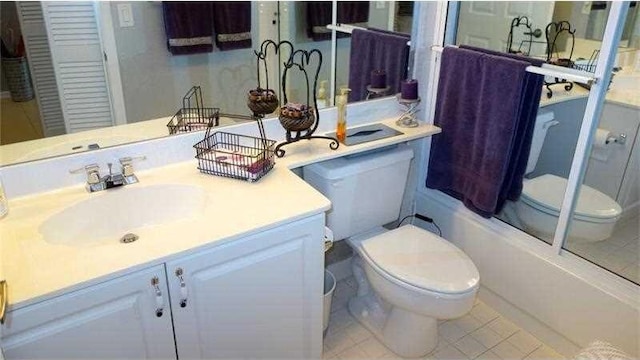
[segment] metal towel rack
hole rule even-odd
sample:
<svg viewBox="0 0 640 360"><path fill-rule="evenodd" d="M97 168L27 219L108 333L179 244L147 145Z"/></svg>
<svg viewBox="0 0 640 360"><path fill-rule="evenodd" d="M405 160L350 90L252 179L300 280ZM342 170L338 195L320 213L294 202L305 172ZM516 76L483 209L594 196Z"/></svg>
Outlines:
<svg viewBox="0 0 640 360"><path fill-rule="evenodd" d="M528 66L526 69L527 72L539 74L541 75L564 79L571 81L578 82L591 85L598 82L598 78L593 76L593 74L585 71L567 68L549 64L544 64L540 67L534 66ZM444 47L441 46L433 45L430 50L440 53L443 51ZM458 47L451 45L447 45L451 47Z"/></svg>

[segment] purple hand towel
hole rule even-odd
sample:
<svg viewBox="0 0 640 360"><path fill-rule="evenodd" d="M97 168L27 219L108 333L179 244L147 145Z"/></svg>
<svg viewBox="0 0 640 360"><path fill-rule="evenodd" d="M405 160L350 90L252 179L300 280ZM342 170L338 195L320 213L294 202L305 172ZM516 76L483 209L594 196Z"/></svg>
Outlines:
<svg viewBox="0 0 640 360"><path fill-rule="evenodd" d="M165 29L168 50L174 55L192 54L212 52L213 48L213 28L212 5L210 2L162 2Z"/></svg>
<svg viewBox="0 0 640 360"><path fill-rule="evenodd" d="M497 212L504 202L503 198L512 184L510 172L519 167L520 151L516 142L522 139L528 127L521 124L520 120L535 101L535 97L527 98L531 84L526 81L527 74L525 70L530 62L468 50L446 47L443 52L440 72L434 124L442 128L442 133L432 139L426 187L440 190L460 200L470 209L482 216L489 217Z"/></svg>
<svg viewBox="0 0 640 360"><path fill-rule="evenodd" d="M406 78L409 50L407 43L410 37L405 34L393 33L386 31L355 29L352 34L350 53L349 78L349 87L351 91L349 95L349 102L365 100L367 93L367 86L370 82L370 75L373 70L385 70L387 77L387 85L390 86L389 94L394 94L400 91L401 81Z"/></svg>
<svg viewBox="0 0 640 360"><path fill-rule="evenodd" d="M245 48L251 48L252 44L251 33L251 1L233 1L229 2L221 1L217 1L213 3L213 11L214 25L216 36L215 41L218 48L222 51Z"/></svg>

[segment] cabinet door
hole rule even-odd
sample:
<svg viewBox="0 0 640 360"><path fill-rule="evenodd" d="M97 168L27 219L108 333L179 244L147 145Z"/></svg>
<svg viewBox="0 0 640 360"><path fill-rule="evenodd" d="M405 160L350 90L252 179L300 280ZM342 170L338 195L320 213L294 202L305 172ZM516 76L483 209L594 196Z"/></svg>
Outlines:
<svg viewBox="0 0 640 360"><path fill-rule="evenodd" d="M140 271L76 291L10 312L4 325L2 344L6 359L36 359L40 358L77 359L176 358L169 303L164 266L157 266L152 268ZM164 308L161 317L156 312L156 289L152 282L155 277L159 280L157 285L163 300L159 305Z"/></svg>
<svg viewBox="0 0 640 360"><path fill-rule="evenodd" d="M234 241L180 260L167 263L177 349L179 358L268 358L272 359L289 358L320 358L322 341L323 247L323 233L324 213L252 236Z"/></svg>

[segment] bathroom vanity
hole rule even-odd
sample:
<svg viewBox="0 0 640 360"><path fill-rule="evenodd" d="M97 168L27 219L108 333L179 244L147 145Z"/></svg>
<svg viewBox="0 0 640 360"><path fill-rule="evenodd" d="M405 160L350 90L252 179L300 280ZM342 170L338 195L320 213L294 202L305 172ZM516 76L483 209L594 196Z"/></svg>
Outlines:
<svg viewBox="0 0 640 360"><path fill-rule="evenodd" d="M2 345L6 358L196 358L319 358L322 351L322 313L324 212L330 208L330 202L290 170L314 162L361 152L425 137L440 132L436 126L422 125L411 129L399 129L405 134L332 151L322 142L305 141L290 146L271 172L258 182L253 183L201 174L194 159L163 165L136 172L140 182L125 187L88 194L81 183L11 199L9 216L3 219L0 229L1 259L9 286L9 308L4 325L0 327ZM45 228L66 212L76 217L73 223L55 228L56 237ZM120 224L126 221L135 228L125 230L139 236L137 241L123 244ZM115 148L102 150L105 159L123 151ZM149 225L148 212L164 219ZM176 191L176 185L195 190L197 196L188 195L190 191ZM177 137L160 140L164 142L191 142ZM89 211L78 211L86 201L92 201ZM163 192L181 194L165 201ZM382 121L388 126L395 127L395 118ZM143 143L134 148L137 154L145 151ZM113 201L115 195L132 201ZM151 161L156 154L146 151Z"/></svg>

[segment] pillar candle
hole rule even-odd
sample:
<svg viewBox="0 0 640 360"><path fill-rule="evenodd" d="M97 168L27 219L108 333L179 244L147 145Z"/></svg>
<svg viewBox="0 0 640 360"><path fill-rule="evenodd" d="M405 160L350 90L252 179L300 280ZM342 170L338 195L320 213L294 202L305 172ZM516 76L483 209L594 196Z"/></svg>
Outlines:
<svg viewBox="0 0 640 360"><path fill-rule="evenodd" d="M371 73L370 82L370 86L373 88L385 88L387 85L386 75L386 71L382 70L373 70Z"/></svg>
<svg viewBox="0 0 640 360"><path fill-rule="evenodd" d="M411 100L417 100L418 98L418 81L414 79L409 79L411 80L403 80L401 84L401 95L402 99Z"/></svg>

